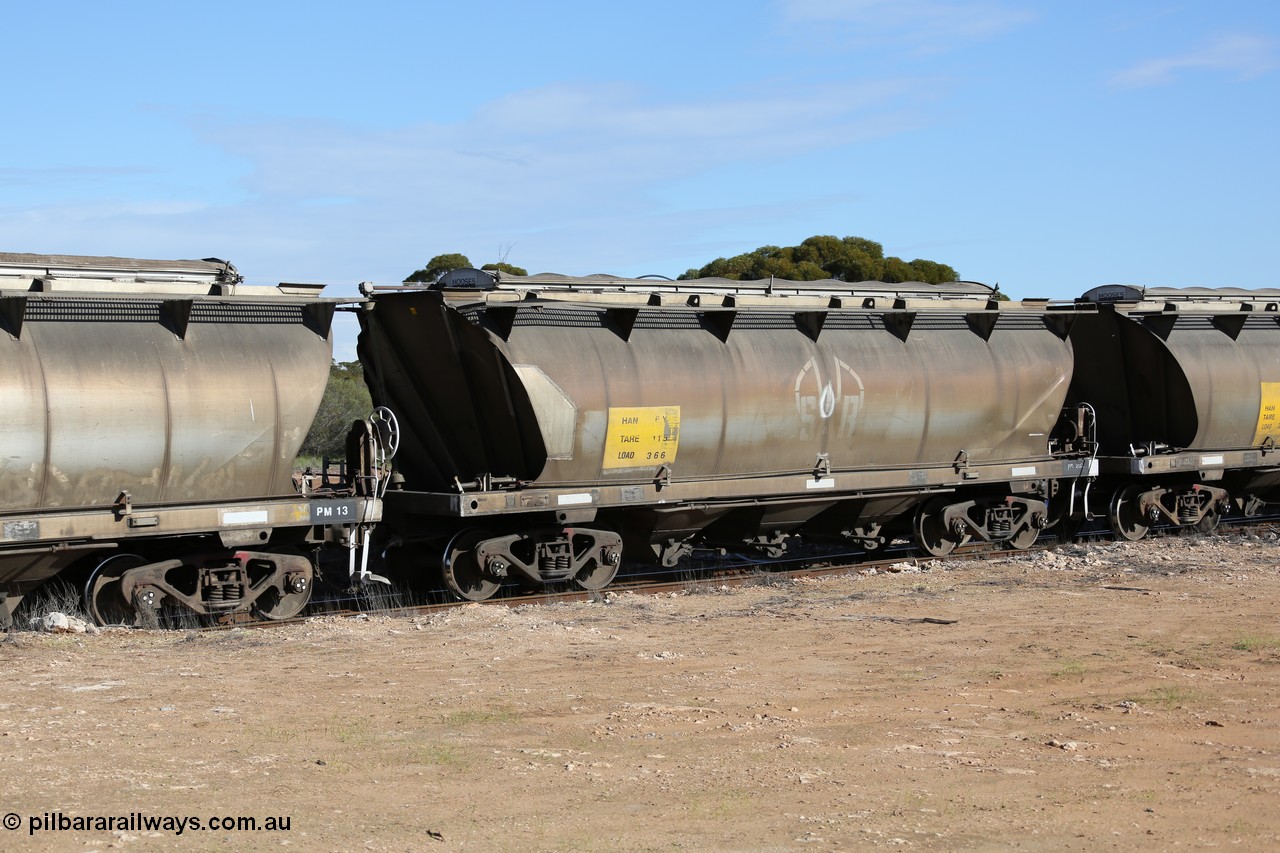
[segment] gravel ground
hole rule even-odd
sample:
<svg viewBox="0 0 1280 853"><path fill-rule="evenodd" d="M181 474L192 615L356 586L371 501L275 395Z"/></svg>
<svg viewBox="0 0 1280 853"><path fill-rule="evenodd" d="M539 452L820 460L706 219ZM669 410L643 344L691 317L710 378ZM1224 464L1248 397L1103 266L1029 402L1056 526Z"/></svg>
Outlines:
<svg viewBox="0 0 1280 853"><path fill-rule="evenodd" d="M519 607L472 605L425 617L324 617L284 628L211 632L107 630L95 635L11 633L0 646L0 740L4 753L1 811L16 816L20 827L0 832L6 850L206 849L485 850L1159 849L1217 847L1256 850L1280 847L1280 624L1280 542L1236 534L1082 546L976 563L900 565L898 570L726 589L707 582L664 596L612 595L593 603ZM208 828L214 817L253 817L259 830ZM288 829L262 829L268 819L288 819Z"/></svg>

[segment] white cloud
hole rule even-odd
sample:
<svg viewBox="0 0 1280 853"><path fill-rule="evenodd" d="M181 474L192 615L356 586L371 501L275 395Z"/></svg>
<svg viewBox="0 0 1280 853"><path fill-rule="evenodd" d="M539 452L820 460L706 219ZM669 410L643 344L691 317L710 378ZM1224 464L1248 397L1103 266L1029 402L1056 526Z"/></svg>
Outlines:
<svg viewBox="0 0 1280 853"><path fill-rule="evenodd" d="M510 260L524 266L537 263L524 252L533 244L548 247L560 268L580 262L590 234L612 229L611 251L653 250L653 243L637 233L647 227L660 228L662 239L679 242L688 237L665 227L672 209L688 209L663 198L682 181L730 165L785 161L918 127L915 105L938 88L926 80L811 86L794 91L764 92L718 101L661 101L630 85L551 86L508 95L487 104L458 124L427 124L377 132L334 125L279 123L216 128L217 142L238 160L252 164L244 183L254 199L237 214L247 221L260 217L272 233L315 234L318 252L332 251L333 243L359 239L383 258L393 252L400 277L406 262L421 264L435 251L522 243ZM806 195L828 191L828 187L795 188Z"/></svg>
<svg viewBox="0 0 1280 853"><path fill-rule="evenodd" d="M224 256L254 280L396 281L440 251L464 251L477 263L496 259L502 248L515 244L509 260L527 268L572 273L622 271L644 264L646 272L677 274L703 253L708 236L773 220L802 200L816 209L848 183L848 175L831 174L820 185L770 184L766 176L804 158L923 126L921 104L938 93L934 79L780 87L766 85L720 99L667 99L632 85L549 86L506 95L482 106L457 123L424 123L392 129L368 129L323 122L266 121L240 124L205 115L192 121L202 142L239 166L241 191L224 203L185 203L180 196L156 205L116 196L116 187L91 187L80 197L41 204L0 206L0 221L12 250L161 257ZM727 198L708 190L727 169L744 175Z"/></svg>
<svg viewBox="0 0 1280 853"><path fill-rule="evenodd" d="M940 0L779 0L784 19L795 24L829 26L833 24L845 26L844 35L859 43L882 42L904 43L922 51L940 51L967 42L992 37L1029 22L1034 16L1027 10L992 0L967 0L963 2L944 2Z"/></svg>
<svg viewBox="0 0 1280 853"><path fill-rule="evenodd" d="M0 226L10 250L152 257L224 256L256 282L286 279L352 284L365 278L394 283L441 251L461 251L483 264L515 244L509 260L526 268L570 273L621 272L644 265L644 272L678 274L702 256L713 233L774 232L792 203L820 209L849 183L848 174L828 174L820 184L769 183L768 175L825 152L924 126L920 105L937 95L938 81L895 81L769 88L714 100L667 99L631 85L548 86L500 97L456 123L429 122L394 129L366 129L319 122L267 122L237 125L224 119L202 118L195 132L243 175L234 194L219 183L219 202L188 200L174 191L165 199L130 199L102 186L82 197L0 206ZM728 193L720 188L726 173L743 175Z"/></svg>
<svg viewBox="0 0 1280 853"><path fill-rule="evenodd" d="M1212 38L1193 50L1181 54L1144 61L1115 75L1111 80L1112 85L1128 88L1137 88L1170 83L1183 72L1200 71L1224 72L1236 75L1241 79L1250 79L1280 68L1280 57L1275 40L1259 36L1243 34L1230 34Z"/></svg>
<svg viewBox="0 0 1280 853"><path fill-rule="evenodd" d="M479 193L486 209L499 200L539 198L541 204L599 194L601 189L622 189L675 178L722 164L791 156L897 132L912 121L901 112L914 96L913 83L899 82L813 86L798 91L719 101L653 103L632 86L552 86L509 95L487 104L457 125L426 124L374 133L335 125L267 124L219 130L217 144L254 165L247 182L251 190L271 196L374 199L391 197L439 204L446 199L455 211Z"/></svg>

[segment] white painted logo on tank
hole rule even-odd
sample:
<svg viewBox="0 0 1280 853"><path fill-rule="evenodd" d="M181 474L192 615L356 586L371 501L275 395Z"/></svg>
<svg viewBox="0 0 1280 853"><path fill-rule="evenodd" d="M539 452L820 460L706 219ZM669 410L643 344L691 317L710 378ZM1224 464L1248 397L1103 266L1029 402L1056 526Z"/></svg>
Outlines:
<svg viewBox="0 0 1280 853"><path fill-rule="evenodd" d="M840 438L853 436L862 407L865 391L861 378L850 366L837 358L832 359L832 365L824 369L816 357L810 359L797 374L794 388L797 412L800 419L800 438L812 438L818 433L820 420L834 420L835 436Z"/></svg>
<svg viewBox="0 0 1280 853"><path fill-rule="evenodd" d="M821 418L828 419L834 413L836 398L830 381L828 381L822 391L819 401L819 414Z"/></svg>

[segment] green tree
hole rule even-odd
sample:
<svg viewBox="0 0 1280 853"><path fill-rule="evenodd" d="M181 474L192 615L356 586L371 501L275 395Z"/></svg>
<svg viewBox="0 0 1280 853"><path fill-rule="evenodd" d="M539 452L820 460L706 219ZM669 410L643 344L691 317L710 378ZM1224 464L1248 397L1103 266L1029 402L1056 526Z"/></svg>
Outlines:
<svg viewBox="0 0 1280 853"><path fill-rule="evenodd" d="M864 238L853 236L842 238L842 242L854 250L862 251L872 258L878 260L884 259L883 247L881 243Z"/></svg>
<svg viewBox="0 0 1280 853"><path fill-rule="evenodd" d="M487 271L498 271L517 276L528 276L527 269L503 262L485 264L481 269Z"/></svg>
<svg viewBox="0 0 1280 853"><path fill-rule="evenodd" d="M336 362L331 365L326 388L315 419L300 451L300 455L339 458L345 453L345 438L354 421L367 417L372 409L371 397L364 381L362 365L358 362Z"/></svg>
<svg viewBox="0 0 1280 853"><path fill-rule="evenodd" d="M915 280L916 272L910 264L898 257L889 257L884 260L880 280L889 283L898 283Z"/></svg>
<svg viewBox="0 0 1280 853"><path fill-rule="evenodd" d="M459 253L447 253L434 256L426 266L410 274L404 281L408 283L434 283L444 274L455 269L473 268L473 264L467 256ZM479 269L487 271L497 271L512 275L525 276L529 274L526 269L504 262L487 263Z"/></svg>
<svg viewBox="0 0 1280 853"><path fill-rule="evenodd" d="M960 279L958 273L950 266L932 261L921 259L915 259L910 262L916 273L917 280L935 284L956 281Z"/></svg>
<svg viewBox="0 0 1280 853"><path fill-rule="evenodd" d="M441 275L454 269L472 268L472 263L466 256L458 253L450 253L434 256L425 267L410 274L404 281L408 283L431 283L436 281Z"/></svg>
<svg viewBox="0 0 1280 853"><path fill-rule="evenodd" d="M678 278L720 277L741 280L760 279L772 277L798 281L808 281L830 278L851 282L881 280L887 282L920 281L928 283L942 283L956 280L960 277L951 266L919 258L909 263L897 257L886 257L881 244L865 238L850 236L842 238L828 235L815 235L792 247L766 246L729 258L718 258L703 267L687 271Z"/></svg>

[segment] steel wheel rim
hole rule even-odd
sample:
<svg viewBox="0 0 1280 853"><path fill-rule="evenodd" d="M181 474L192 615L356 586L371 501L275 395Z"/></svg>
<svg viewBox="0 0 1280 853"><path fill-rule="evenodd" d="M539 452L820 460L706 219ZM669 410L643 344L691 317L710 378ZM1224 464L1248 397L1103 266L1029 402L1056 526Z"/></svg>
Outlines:
<svg viewBox="0 0 1280 853"><path fill-rule="evenodd" d="M442 573L445 584L453 593L464 600L481 601L488 599L500 589L500 584L487 578L474 558L474 546L485 538L486 533L476 530L466 530L458 533L450 540L443 553L441 564Z"/></svg>
<svg viewBox="0 0 1280 853"><path fill-rule="evenodd" d="M1039 531L1028 523L1015 535L1006 540L1004 544L1011 550L1026 550L1033 546L1039 538Z"/></svg>
<svg viewBox="0 0 1280 853"><path fill-rule="evenodd" d="M262 607L262 597L253 606L254 612L263 619L271 621L290 619L302 612L308 604L314 589L314 570L307 582L305 590L298 592L285 591L278 588L263 593L263 597L272 596L275 601L267 607ZM302 556L301 552L294 549L275 549L279 553L285 553L295 556Z"/></svg>
<svg viewBox="0 0 1280 853"><path fill-rule="evenodd" d="M922 550L935 557L944 557L950 554L958 544L956 540L949 537L940 517L944 504L926 503L918 509L914 523L914 528L916 543Z"/></svg>
<svg viewBox="0 0 1280 853"><path fill-rule="evenodd" d="M136 622L138 612L119 592L120 579L126 571L145 564L147 560L135 554L116 554L101 561L91 573L86 583L83 596L85 611L97 625L132 624Z"/></svg>
<svg viewBox="0 0 1280 853"><path fill-rule="evenodd" d="M619 566L597 561L595 567L591 569L585 569L577 573L574 577L575 584L584 589L591 591L597 591L604 588L613 581L619 571Z"/></svg>
<svg viewBox="0 0 1280 853"><path fill-rule="evenodd" d="M1142 539L1150 530L1150 526L1145 523L1137 505L1137 499L1140 493L1140 487L1130 485L1117 492L1113 498L1109 514L1112 530L1126 540L1135 541Z"/></svg>

